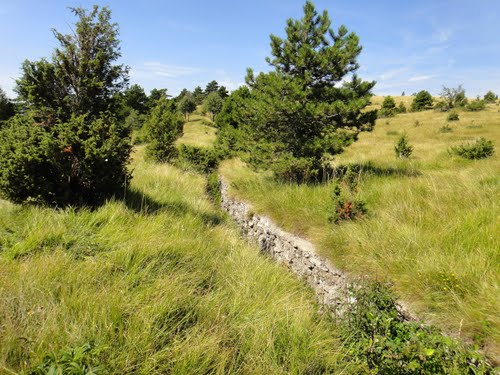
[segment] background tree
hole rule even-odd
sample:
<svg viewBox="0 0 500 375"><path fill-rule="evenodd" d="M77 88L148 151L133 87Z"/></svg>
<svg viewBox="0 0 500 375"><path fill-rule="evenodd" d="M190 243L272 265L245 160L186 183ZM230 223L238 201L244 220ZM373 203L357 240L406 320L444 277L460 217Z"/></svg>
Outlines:
<svg viewBox="0 0 500 375"><path fill-rule="evenodd" d="M158 101L156 106L151 112L150 117L145 121L146 136L149 143L147 146L147 154L155 160L161 162L165 162L173 158L176 154L175 141L182 135L184 122L181 116L170 108L171 106L165 97L161 97Z"/></svg>
<svg viewBox="0 0 500 375"><path fill-rule="evenodd" d="M444 104L444 108L442 109L449 110L458 107L464 106L466 103L465 91L461 84L456 88L450 88L443 86L440 95Z"/></svg>
<svg viewBox="0 0 500 375"><path fill-rule="evenodd" d="M216 92L219 90L219 86L217 81L213 80L206 85L205 92L205 96L207 97L210 93L215 92Z"/></svg>
<svg viewBox="0 0 500 375"><path fill-rule="evenodd" d="M484 101L487 103L494 103L498 98L498 96L493 92L492 91L488 91L484 96Z"/></svg>
<svg viewBox="0 0 500 375"><path fill-rule="evenodd" d="M130 175L127 169L131 148L129 136L131 130L121 121L116 121L117 95L127 82L127 68L114 62L120 57L117 25L110 22L111 13L108 8L94 7L90 12L80 8L69 8L78 18L72 34L66 35L53 31L60 45L55 51L50 62L45 59L35 62L25 61L22 67L23 75L17 82L16 90L25 106L24 114L12 120L1 136L3 146L0 150L0 192L4 197L19 203L26 201L60 206L69 205L94 205L99 204L116 192L121 192Z"/></svg>
<svg viewBox="0 0 500 375"><path fill-rule="evenodd" d="M79 19L75 26L75 30L70 34L63 34L54 29L53 34L61 46L55 50L51 63L44 59L34 62L26 60L22 66L22 77L17 82L16 90L21 100L27 104L30 109L34 109L47 120L56 119L63 121L69 120L73 115L77 116L85 114L89 121L98 117L104 111L114 112L117 104L114 95L126 86L128 79L128 68L122 64L115 64L121 55L119 46L118 33L118 25L111 22L111 11L105 7L100 10L98 6L94 6L92 10L88 11L82 8L69 8Z"/></svg>
<svg viewBox="0 0 500 375"><path fill-rule="evenodd" d="M217 92L218 92L219 96L223 99L227 98L229 94L225 86L220 86L220 87Z"/></svg>
<svg viewBox="0 0 500 375"><path fill-rule="evenodd" d="M0 86L0 126L2 122L7 120L13 116L14 116L15 112L14 104L12 102L7 96Z"/></svg>
<svg viewBox="0 0 500 375"><path fill-rule="evenodd" d="M401 113L406 113L407 111L407 109L403 101L401 101L398 107L398 112Z"/></svg>
<svg viewBox="0 0 500 375"><path fill-rule="evenodd" d="M391 96L386 96L383 101L381 108L378 113L379 117L391 117L395 115L397 111L396 104L393 97Z"/></svg>
<svg viewBox="0 0 500 375"><path fill-rule="evenodd" d="M135 110L139 114L146 114L148 110L148 97L145 93L143 88L139 84L134 84L124 91L123 95L125 104L129 110Z"/></svg>
<svg viewBox="0 0 500 375"><path fill-rule="evenodd" d="M416 111L420 111L428 109L431 109L433 104L433 98L431 94L427 91L426 90L422 90L416 94L412 102L411 106L411 110L415 112Z"/></svg>
<svg viewBox="0 0 500 375"><path fill-rule="evenodd" d="M211 117L212 121L213 121L215 117L221 110L223 105L223 101L218 92L211 92L206 98L204 102L204 110L207 112L211 113Z"/></svg>
<svg viewBox="0 0 500 375"><path fill-rule="evenodd" d="M182 97L178 103L178 107L179 111L183 114L186 120L189 121L189 114L196 110L196 103L191 93L188 93Z"/></svg>
<svg viewBox="0 0 500 375"><path fill-rule="evenodd" d="M272 58L266 59L275 70L255 76L250 68L245 80L251 92L244 105L234 109L238 114L231 116L224 112L221 118L241 119L237 125L246 135L247 140L248 161L255 166L279 165L278 175L298 175L288 171L302 169L305 175L312 176L322 170L322 160L325 155L340 152L344 146L355 140L359 131L372 129L377 112L365 112L364 108L369 104L375 82L364 82L354 73L358 68L357 58L361 50L358 37L342 26L336 31L332 30L328 12L318 13L310 1L305 4L303 17L298 20L288 19L285 39L271 34ZM353 75L345 83L339 84L349 74Z"/></svg>
<svg viewBox="0 0 500 375"><path fill-rule="evenodd" d="M204 93L201 87L199 86L197 86L193 91L193 97L197 105L201 105L202 104L205 97Z"/></svg>
<svg viewBox="0 0 500 375"><path fill-rule="evenodd" d="M161 89L157 89L155 88L150 91L150 94L148 98L148 106L151 111L157 105L159 100L162 98L166 99L171 96L167 94L167 89L165 88Z"/></svg>

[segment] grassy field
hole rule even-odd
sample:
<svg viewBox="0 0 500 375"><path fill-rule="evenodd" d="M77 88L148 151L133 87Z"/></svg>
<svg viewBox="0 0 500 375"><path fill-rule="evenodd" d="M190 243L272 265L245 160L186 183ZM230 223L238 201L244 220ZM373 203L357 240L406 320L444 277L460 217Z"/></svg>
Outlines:
<svg viewBox="0 0 500 375"><path fill-rule="evenodd" d="M393 118L378 120L374 132L362 134L357 142L336 158L335 165L356 164L361 166L358 196L367 202L368 216L357 222L346 222L336 225L329 223L328 216L332 209L332 183L312 185L278 184L266 173L255 173L238 160L225 161L220 171L231 183L232 193L252 203L256 212L268 215L286 229L311 240L322 254L354 276L390 281L397 292L419 316L456 336L466 337L484 347L486 351L498 359L500 352L500 289L500 214L498 205L500 196L500 106L490 104L483 112L459 112L460 120L450 123L451 131L442 132L448 114L431 111L403 114ZM491 159L475 161L463 160L448 153L449 147L480 136L495 141L496 153ZM403 132L407 134L415 152L409 160L395 159L394 143ZM374 108L382 102L381 97L374 99ZM411 97L403 98L409 104ZM397 105L402 99L395 97Z"/></svg>
<svg viewBox="0 0 500 375"><path fill-rule="evenodd" d="M197 114L191 114L189 120L189 121L185 123L183 132L184 132L183 136L175 143L180 144L185 144L190 146L205 147L211 147L215 140L216 134L216 130L213 126L207 125L212 123L207 117Z"/></svg>
<svg viewBox="0 0 500 375"><path fill-rule="evenodd" d="M136 153L133 167L135 176L124 201L112 201L94 211L56 210L31 207L19 207L0 200L0 373L17 373L39 364L45 355L93 342L99 350L90 360L99 360L109 373L126 374L176 373L181 374L208 373L318 373L348 370L342 356L343 349L336 338L334 325L318 314L313 293L284 269L259 255L259 251L240 240L238 230L219 213L205 196L205 180L201 175L182 172L171 166L145 163L140 148Z"/></svg>

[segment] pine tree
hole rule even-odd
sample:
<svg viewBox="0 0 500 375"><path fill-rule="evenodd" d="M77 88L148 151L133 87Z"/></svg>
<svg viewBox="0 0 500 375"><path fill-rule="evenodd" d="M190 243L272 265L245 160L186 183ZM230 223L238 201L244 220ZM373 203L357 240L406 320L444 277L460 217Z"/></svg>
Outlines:
<svg viewBox="0 0 500 375"><path fill-rule="evenodd" d="M219 90L219 86L217 82L218 81L213 80L212 81L208 83L205 89L205 96L207 96L211 93L213 92L217 92Z"/></svg>
<svg viewBox="0 0 500 375"><path fill-rule="evenodd" d="M254 147L253 156L263 152L268 154L259 159L271 161L281 158L296 166L309 166L320 170L320 161L325 153L339 153L342 147L354 141L358 132L362 130L369 130L373 127L376 116L376 111L365 112L364 108L369 104L372 95L371 90L375 83L362 81L355 73L359 66L357 60L361 50L358 37L342 26L336 32L331 27L331 21L326 11L319 15L310 1L305 4L303 17L298 20L288 19L286 29L286 39L271 34L272 58L267 58L268 63L274 67L274 71L255 76L252 70L248 70L246 82L252 91L247 106L243 107L246 114L235 117L245 118L244 123L239 125L247 130L253 140L249 147ZM308 161L294 162L293 158L308 158ZM351 79L341 84L348 74L352 74Z"/></svg>

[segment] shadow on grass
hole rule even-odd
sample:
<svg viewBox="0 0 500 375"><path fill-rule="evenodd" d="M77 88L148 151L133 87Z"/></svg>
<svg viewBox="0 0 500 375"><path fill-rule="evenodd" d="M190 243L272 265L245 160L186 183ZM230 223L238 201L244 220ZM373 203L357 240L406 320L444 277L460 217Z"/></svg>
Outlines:
<svg viewBox="0 0 500 375"><path fill-rule="evenodd" d="M379 177L417 177L421 175L421 172L413 166L405 166L389 167L377 166L371 162L366 162L364 163L356 163L341 165L331 168L330 175L334 178L342 178L346 173L348 169L357 174L362 175L371 175Z"/></svg>
<svg viewBox="0 0 500 375"><path fill-rule="evenodd" d="M121 199L129 210L133 211L142 215L154 215L163 212L167 212L177 216L191 215L200 217L205 224L211 226L215 226L221 224L223 221L223 215L216 212L212 213L198 210L183 202L179 201L163 203L157 201L143 192L134 189L128 188L125 194Z"/></svg>

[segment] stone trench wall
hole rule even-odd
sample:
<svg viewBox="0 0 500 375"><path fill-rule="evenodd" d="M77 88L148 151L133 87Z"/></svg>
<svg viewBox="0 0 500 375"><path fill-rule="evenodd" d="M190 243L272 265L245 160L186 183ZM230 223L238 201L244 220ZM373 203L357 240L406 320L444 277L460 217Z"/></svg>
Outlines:
<svg viewBox="0 0 500 375"><path fill-rule="evenodd" d="M268 218L254 214L251 205L239 201L229 195L227 183L220 177L221 206L236 222L247 237L256 242L262 251L280 263L284 264L313 288L320 304L328 307L337 315L341 316L346 309L356 301L348 294L349 287L357 288L357 283L348 279L346 275L331 264L328 260L324 259L317 254L313 244L292 234L285 232ZM397 309L406 320L415 320L406 307L398 302Z"/></svg>

